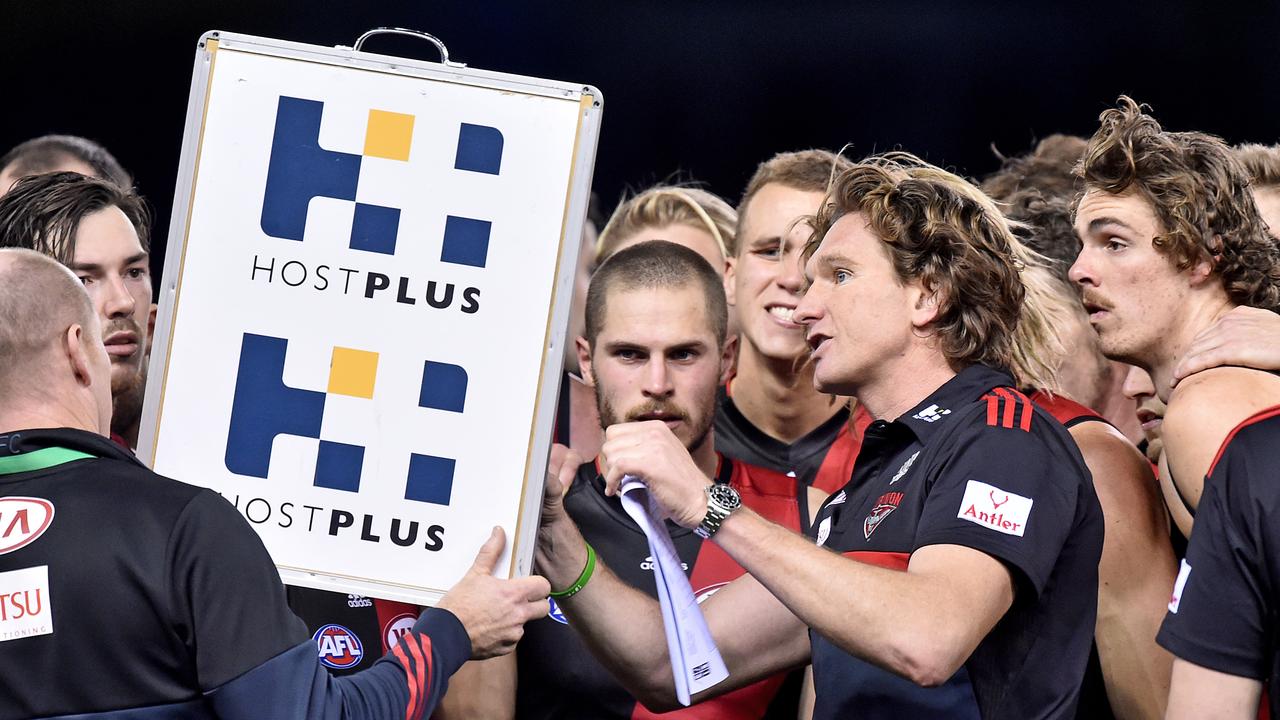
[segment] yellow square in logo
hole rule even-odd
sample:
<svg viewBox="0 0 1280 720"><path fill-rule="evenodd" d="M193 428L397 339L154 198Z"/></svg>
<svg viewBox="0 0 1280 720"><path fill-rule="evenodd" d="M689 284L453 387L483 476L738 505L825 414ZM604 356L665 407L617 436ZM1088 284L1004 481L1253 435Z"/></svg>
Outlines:
<svg viewBox="0 0 1280 720"><path fill-rule="evenodd" d="M413 128L415 117L412 115L372 109L369 113L364 151L364 155L402 161L409 159Z"/></svg>
<svg viewBox="0 0 1280 720"><path fill-rule="evenodd" d="M379 353L339 347L333 347L328 392L332 394L338 394L369 399L373 397Z"/></svg>

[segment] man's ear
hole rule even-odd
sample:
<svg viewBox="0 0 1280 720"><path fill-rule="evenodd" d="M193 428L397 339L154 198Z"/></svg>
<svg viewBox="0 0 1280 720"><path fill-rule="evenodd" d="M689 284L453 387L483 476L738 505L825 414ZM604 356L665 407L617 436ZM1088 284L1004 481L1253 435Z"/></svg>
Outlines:
<svg viewBox="0 0 1280 720"><path fill-rule="evenodd" d="M89 368L89 360L83 344L85 335L83 327L79 324L72 324L63 335L63 351L78 384L86 387L92 384L92 378Z"/></svg>
<svg viewBox="0 0 1280 720"><path fill-rule="evenodd" d="M149 357L151 351L154 335L158 309L157 303L152 303L150 307L148 319L148 331L146 352Z"/></svg>
<svg viewBox="0 0 1280 720"><path fill-rule="evenodd" d="M1220 253L1211 256L1202 252L1197 260L1187 271L1191 285L1195 287L1203 284L1213 276L1215 268L1221 261L1222 257ZM1223 245L1216 235L1214 246L1219 248Z"/></svg>
<svg viewBox="0 0 1280 720"><path fill-rule="evenodd" d="M730 308L736 306L736 257L726 258L726 267L723 279L723 285L727 303Z"/></svg>
<svg viewBox="0 0 1280 720"><path fill-rule="evenodd" d="M575 340L581 375L585 384L591 387L595 386L593 370L591 360L591 348L587 341L584 337L580 336Z"/></svg>
<svg viewBox="0 0 1280 720"><path fill-rule="evenodd" d="M721 357L721 368L719 381L720 385L725 385L729 380L733 374L736 363L739 338L737 334L732 334L726 337Z"/></svg>
<svg viewBox="0 0 1280 720"><path fill-rule="evenodd" d="M909 284L913 294L913 307L911 313L911 320L914 328L924 328L936 320L940 311L945 298L942 292L935 287L931 287L919 280L914 280Z"/></svg>

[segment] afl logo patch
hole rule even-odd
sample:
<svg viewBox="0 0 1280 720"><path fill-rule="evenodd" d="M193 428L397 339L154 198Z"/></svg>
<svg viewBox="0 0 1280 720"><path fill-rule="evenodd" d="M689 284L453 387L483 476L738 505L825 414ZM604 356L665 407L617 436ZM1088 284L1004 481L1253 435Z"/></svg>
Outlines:
<svg viewBox="0 0 1280 720"><path fill-rule="evenodd" d="M49 501L39 497L0 497L0 555L15 551L35 541L47 530L54 516L54 505Z"/></svg>
<svg viewBox="0 0 1280 720"><path fill-rule="evenodd" d="M319 658L323 665L336 669L346 669L357 665L363 657L364 653L361 642L355 634L345 627L337 624L327 624L315 632L313 639L317 645Z"/></svg>
<svg viewBox="0 0 1280 720"><path fill-rule="evenodd" d="M568 625L568 620L556 603L554 599L548 598L549 608L548 617L560 624Z"/></svg>
<svg viewBox="0 0 1280 720"><path fill-rule="evenodd" d="M403 613L390 619L383 627L383 640L386 652L397 646L403 636L409 632L413 627L416 621L417 617L410 613Z"/></svg>

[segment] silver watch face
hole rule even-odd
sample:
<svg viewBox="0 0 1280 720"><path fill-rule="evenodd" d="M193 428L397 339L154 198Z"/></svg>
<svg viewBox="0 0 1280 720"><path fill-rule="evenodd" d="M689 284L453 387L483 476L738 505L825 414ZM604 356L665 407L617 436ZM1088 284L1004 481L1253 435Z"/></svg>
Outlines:
<svg viewBox="0 0 1280 720"><path fill-rule="evenodd" d="M738 509L741 505L741 499L739 493L727 484L720 483L716 483L708 489L710 499L722 508L726 513Z"/></svg>

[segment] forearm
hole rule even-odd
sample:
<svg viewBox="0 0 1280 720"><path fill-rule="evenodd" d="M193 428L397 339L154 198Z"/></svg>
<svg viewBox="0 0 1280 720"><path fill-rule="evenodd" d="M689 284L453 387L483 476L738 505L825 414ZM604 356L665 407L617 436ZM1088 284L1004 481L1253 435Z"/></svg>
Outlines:
<svg viewBox="0 0 1280 720"><path fill-rule="evenodd" d="M413 720L428 717L446 691L448 679L470 654L470 641L465 630L453 616L443 611L428 611L393 650L368 669L352 676L333 678L317 659L314 643L307 641L271 659L218 688L209 689L206 695L218 717L227 719L273 717L319 718Z"/></svg>
<svg viewBox="0 0 1280 720"><path fill-rule="evenodd" d="M595 570L583 590L570 597L556 601L588 648L632 694L642 699L674 698L674 685L660 610L656 600L622 581L597 557ZM570 519L564 517L540 529L534 567L550 581L553 590L565 590L578 579L587 561L586 542Z"/></svg>
<svg viewBox="0 0 1280 720"><path fill-rule="evenodd" d="M1219 672L1179 659L1174 663L1167 720L1252 720L1257 717L1262 685L1260 681Z"/></svg>
<svg viewBox="0 0 1280 720"><path fill-rule="evenodd" d="M715 538L721 547L779 599L799 619L849 653L922 685L934 685L947 680L969 655L974 644L972 623L956 622L954 613L936 613L937 598L948 592L944 581L855 561L814 545L811 541L744 509L732 514Z"/></svg>
<svg viewBox="0 0 1280 720"><path fill-rule="evenodd" d="M1107 538L1099 573L1098 613L1095 637L1108 698L1117 718L1127 720L1163 717L1167 704L1173 656L1156 643L1155 638L1165 614L1165 607L1174 582L1174 561L1166 537L1153 538L1151 542L1124 542L1124 527Z"/></svg>
<svg viewBox="0 0 1280 720"><path fill-rule="evenodd" d="M1173 656L1156 644L1154 638L1159 625L1159 617L1153 619L1148 615L1163 614L1164 605L1156 604L1156 614L1146 608L1103 608L1107 601L1100 597L1096 642L1108 700L1118 720L1158 719L1165 715ZM1161 595L1167 598L1168 590Z"/></svg>
<svg viewBox="0 0 1280 720"><path fill-rule="evenodd" d="M448 691L441 701L433 716L433 720L510 720L514 718L517 680L516 656L514 652L499 657L465 663L450 679Z"/></svg>
<svg viewBox="0 0 1280 720"><path fill-rule="evenodd" d="M1146 460L1111 428L1100 423L1084 423L1071 429L1088 465L1107 525L1099 569L1098 609L1095 638L1109 701L1118 719L1127 720L1163 717L1167 703L1173 657L1156 643L1156 635L1165 614L1165 607L1173 587L1177 564L1170 545L1167 514Z"/></svg>

